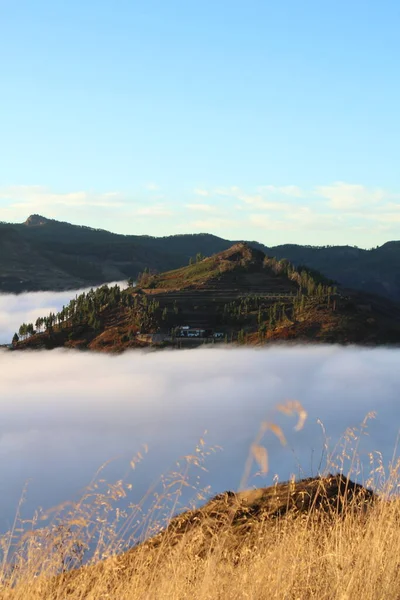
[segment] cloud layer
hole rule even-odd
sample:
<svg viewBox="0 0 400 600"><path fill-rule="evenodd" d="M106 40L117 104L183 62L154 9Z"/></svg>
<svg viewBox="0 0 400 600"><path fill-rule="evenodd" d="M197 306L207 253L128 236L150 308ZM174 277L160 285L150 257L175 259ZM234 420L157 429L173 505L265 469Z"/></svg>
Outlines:
<svg viewBox="0 0 400 600"><path fill-rule="evenodd" d="M367 472L369 463L368 452L376 449L382 452L385 465L391 458L400 423L398 392L400 384L400 350L297 346L293 347L272 347L268 350L232 349L211 349L152 353L132 352L116 357L95 354L60 351L29 353L0 353L1 375L0 459L3 466L0 481L0 512L2 529L9 525L25 481L30 481L24 510L26 515L39 505L47 508L62 501L75 498L104 461L115 459L104 471L109 481L125 477L133 483L132 500L138 501L160 474L167 472L181 456L192 453L205 431L208 445L223 447L206 461L207 472L201 472L200 486L211 485L210 493L237 488L242 476L248 451L262 421L267 419L281 425L289 443L284 448L272 434L264 440L269 452L270 472L266 477L249 478L249 485L269 485L275 472L282 480L294 473L299 476L314 475L323 456L324 439L317 419L323 421L332 448L346 428L359 425L369 411L377 410L377 417L369 424L369 436L362 439L359 451ZM309 414L303 431L294 432L295 419L277 413L274 406L289 399L299 400ZM129 460L143 445L148 444L149 452L137 470L129 470Z"/></svg>

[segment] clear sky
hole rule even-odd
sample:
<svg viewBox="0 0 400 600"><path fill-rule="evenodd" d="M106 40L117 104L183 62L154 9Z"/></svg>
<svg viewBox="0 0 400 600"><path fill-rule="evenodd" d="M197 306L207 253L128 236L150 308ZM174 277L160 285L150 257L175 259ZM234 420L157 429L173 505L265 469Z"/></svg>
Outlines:
<svg viewBox="0 0 400 600"><path fill-rule="evenodd" d="M400 3L396 0L281 0L34 0L0 0L0 221L22 221L32 213L121 232L159 235L205 231L235 239L256 239L265 243L356 244L367 248L400 237Z"/></svg>

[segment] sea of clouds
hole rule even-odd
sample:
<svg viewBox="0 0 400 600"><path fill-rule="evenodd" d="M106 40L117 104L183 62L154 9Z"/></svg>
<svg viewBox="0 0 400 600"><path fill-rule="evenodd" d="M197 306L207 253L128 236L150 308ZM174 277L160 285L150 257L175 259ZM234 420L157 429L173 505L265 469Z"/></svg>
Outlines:
<svg viewBox="0 0 400 600"><path fill-rule="evenodd" d="M24 485L29 482L23 510L27 516L38 506L48 508L65 500L75 499L104 462L111 460L101 474L111 482L123 478L132 484L131 500L137 502L160 475L171 470L180 457L193 453L200 438L204 438L207 447L220 446L205 462L206 471L193 468L193 480L201 487L209 485L211 495L227 489L238 489L250 448L264 420L280 425L288 442L284 447L271 430L262 438L269 455L269 474L255 476L256 465L247 481L248 486L270 485L276 473L282 481L294 473L297 477L313 475L325 467L324 434L318 420L323 422L331 451L347 428L358 426L370 411L376 411L376 417L368 423L367 435L362 436L358 451L363 464L360 480L369 476L369 451L380 450L385 466L391 461L400 425L400 351L391 349L363 349L355 347L300 346L272 346L267 349L207 348L194 350L151 352L132 351L118 356L61 350L33 352L0 352L0 531L10 526ZM308 414L303 430L295 432L296 418L279 413L275 406L288 400L299 400ZM13 316L17 301L23 318L38 306L29 305L31 293L2 304L3 318L8 305ZM145 445L149 450L135 470L130 467L131 457ZM44 296L53 307L61 300L58 294ZM188 489L181 502L187 502L192 491Z"/></svg>

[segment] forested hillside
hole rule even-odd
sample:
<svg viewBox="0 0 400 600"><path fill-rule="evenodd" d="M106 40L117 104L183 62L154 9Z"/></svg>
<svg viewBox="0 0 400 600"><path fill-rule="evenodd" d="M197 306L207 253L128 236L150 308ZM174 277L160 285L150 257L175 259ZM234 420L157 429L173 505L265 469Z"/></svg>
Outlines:
<svg viewBox="0 0 400 600"><path fill-rule="evenodd" d="M109 287L105 285L76 297L57 314L51 313L37 319L35 323L23 323L12 341L15 349L69 347L118 352L128 348L148 346L192 347L201 344L221 342L253 345L281 341L306 341L330 343L400 344L400 309L386 300L367 296L362 293L338 290L334 283L315 271L297 268L286 260L278 260L240 242L227 250L207 258L198 257L191 265L160 274L142 273L137 284L122 290L117 286Z"/></svg>

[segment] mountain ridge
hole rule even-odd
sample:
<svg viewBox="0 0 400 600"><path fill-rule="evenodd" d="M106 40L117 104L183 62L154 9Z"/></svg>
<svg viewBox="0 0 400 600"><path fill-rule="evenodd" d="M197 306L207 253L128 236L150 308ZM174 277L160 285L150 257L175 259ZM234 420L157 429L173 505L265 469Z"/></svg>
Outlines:
<svg viewBox="0 0 400 600"><path fill-rule="evenodd" d="M18 293L24 291L75 289L135 277L146 268L160 272L184 266L199 253L209 255L225 250L235 242L210 234L182 234L160 237L141 235L127 235L112 233L108 231L50 219L34 213L24 223L16 224L0 223L0 292ZM317 270L346 287L380 295L400 302L400 242L394 240L370 250L349 246L313 246L293 244L285 244L269 247L255 241L248 242L251 246L279 259L286 258L296 266L304 265Z"/></svg>

